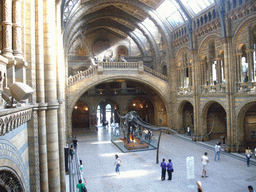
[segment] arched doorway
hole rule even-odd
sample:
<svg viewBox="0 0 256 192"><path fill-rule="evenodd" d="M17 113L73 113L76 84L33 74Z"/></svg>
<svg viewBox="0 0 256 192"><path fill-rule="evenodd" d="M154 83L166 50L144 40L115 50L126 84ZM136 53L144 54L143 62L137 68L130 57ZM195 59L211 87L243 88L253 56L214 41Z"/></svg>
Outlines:
<svg viewBox="0 0 256 192"><path fill-rule="evenodd" d="M252 149L256 148L256 103L254 103L246 112L243 119L244 121L244 138L245 148L250 147Z"/></svg>
<svg viewBox="0 0 256 192"><path fill-rule="evenodd" d="M219 140L224 137L226 138L227 134L227 129L226 116L226 112L224 108L218 103L216 102L212 102L208 107L207 113L206 115L207 131L208 139L211 140Z"/></svg>
<svg viewBox="0 0 256 192"><path fill-rule="evenodd" d="M7 168L0 168L0 191L2 192L13 191L17 191L21 192L25 191L24 188L23 184L22 184L21 180L17 174L12 170L11 169L6 167Z"/></svg>
<svg viewBox="0 0 256 192"><path fill-rule="evenodd" d="M184 133L188 132L187 131L187 127L189 126L191 130L190 130L192 134L194 131L194 122L193 107L191 103L190 102L186 102L184 105L183 110L183 116L182 114L183 119L182 121L183 123L182 128L184 129Z"/></svg>
<svg viewBox="0 0 256 192"><path fill-rule="evenodd" d="M88 105L84 101L80 100L78 100L73 110L72 115L72 127L75 128L84 128L88 129L90 125L90 117L89 115L90 113Z"/></svg>
<svg viewBox="0 0 256 192"><path fill-rule="evenodd" d="M194 130L194 120L193 109L193 105L188 101L183 101L180 105L178 113L177 125L178 130L177 131L182 134L186 133L187 131L187 127L189 126L191 130L190 130L193 134Z"/></svg>
<svg viewBox="0 0 256 192"><path fill-rule="evenodd" d="M119 118L117 113L120 113L118 104L114 101L109 99L104 99L97 107L97 126L107 126L112 125L119 122Z"/></svg>
<svg viewBox="0 0 256 192"><path fill-rule="evenodd" d="M154 108L152 103L148 98L140 97L138 96L131 100L128 106L128 111L136 111L137 113L143 121L147 122L151 124L155 124L154 117Z"/></svg>

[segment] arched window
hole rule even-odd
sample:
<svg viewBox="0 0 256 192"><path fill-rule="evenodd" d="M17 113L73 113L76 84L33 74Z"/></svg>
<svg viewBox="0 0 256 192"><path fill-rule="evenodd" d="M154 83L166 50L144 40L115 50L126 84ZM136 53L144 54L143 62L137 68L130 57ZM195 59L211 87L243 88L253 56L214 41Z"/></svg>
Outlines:
<svg viewBox="0 0 256 192"><path fill-rule="evenodd" d="M212 15L211 17L211 12L208 13L209 21L211 21L212 17L211 19Z"/></svg>
<svg viewBox="0 0 256 192"><path fill-rule="evenodd" d="M200 18L201 23L201 27L204 23L203 22L203 17Z"/></svg>
<svg viewBox="0 0 256 192"><path fill-rule="evenodd" d="M217 18L216 17L216 13L214 8L213 12L212 16L213 14L213 19Z"/></svg>
<svg viewBox="0 0 256 192"><path fill-rule="evenodd" d="M227 3L227 10L230 11L231 9L231 2L229 0Z"/></svg>
<svg viewBox="0 0 256 192"><path fill-rule="evenodd" d="M163 75L167 76L167 68L165 64L163 67Z"/></svg>
<svg viewBox="0 0 256 192"><path fill-rule="evenodd" d="M233 0L233 8L236 8L236 0Z"/></svg>
<svg viewBox="0 0 256 192"><path fill-rule="evenodd" d="M243 82L248 82L248 63L246 61L246 57L242 57L242 61L241 59L242 65L242 70L243 78Z"/></svg>
<svg viewBox="0 0 256 192"><path fill-rule="evenodd" d="M204 18L204 22L207 23L207 15L205 13Z"/></svg>

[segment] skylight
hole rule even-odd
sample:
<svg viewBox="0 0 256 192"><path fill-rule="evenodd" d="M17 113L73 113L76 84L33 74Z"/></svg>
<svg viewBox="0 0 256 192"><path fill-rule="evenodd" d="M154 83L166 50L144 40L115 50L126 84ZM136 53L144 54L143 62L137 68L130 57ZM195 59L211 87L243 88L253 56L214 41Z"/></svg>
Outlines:
<svg viewBox="0 0 256 192"><path fill-rule="evenodd" d="M181 10L180 6L174 1L176 0L170 1L172 0L165 0L156 10L160 16L161 16L166 19L166 20L170 25L173 29L174 28L184 23L185 19L186 21L187 19L185 15Z"/></svg>
<svg viewBox="0 0 256 192"><path fill-rule="evenodd" d="M214 4L214 0L180 0L184 5L189 12L190 12L192 16L194 16L209 6L213 4Z"/></svg>

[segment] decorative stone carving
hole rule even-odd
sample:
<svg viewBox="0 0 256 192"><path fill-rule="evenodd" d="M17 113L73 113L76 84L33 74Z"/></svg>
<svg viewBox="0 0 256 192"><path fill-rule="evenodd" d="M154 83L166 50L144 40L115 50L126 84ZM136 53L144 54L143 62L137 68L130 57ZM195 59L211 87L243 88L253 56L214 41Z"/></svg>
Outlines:
<svg viewBox="0 0 256 192"><path fill-rule="evenodd" d="M1 136L10 131L14 129L23 124L31 119L32 111L32 109L28 109L21 111L6 115L0 117L0 136Z"/></svg>

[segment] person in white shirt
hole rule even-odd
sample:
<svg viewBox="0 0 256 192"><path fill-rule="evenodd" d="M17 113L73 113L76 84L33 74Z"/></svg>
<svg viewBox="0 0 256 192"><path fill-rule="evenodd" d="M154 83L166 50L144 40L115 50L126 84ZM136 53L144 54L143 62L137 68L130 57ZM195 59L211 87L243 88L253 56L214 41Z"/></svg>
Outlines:
<svg viewBox="0 0 256 192"><path fill-rule="evenodd" d="M220 142L217 142L215 146L215 156L214 160L216 161L216 157L218 156L218 162L220 159L220 153L221 149Z"/></svg>
<svg viewBox="0 0 256 192"><path fill-rule="evenodd" d="M209 177L207 176L206 175L206 166L208 162L209 164L209 160L207 156L208 155L207 152L205 152L201 159L203 167L202 176L203 177Z"/></svg>
<svg viewBox="0 0 256 192"><path fill-rule="evenodd" d="M188 136L191 136L191 131L189 126L188 124L187 131Z"/></svg>

